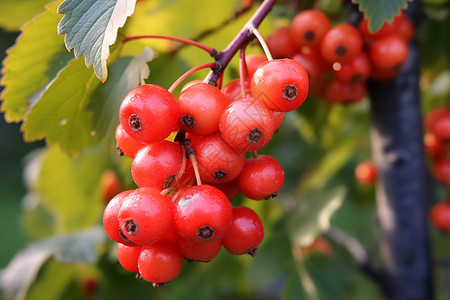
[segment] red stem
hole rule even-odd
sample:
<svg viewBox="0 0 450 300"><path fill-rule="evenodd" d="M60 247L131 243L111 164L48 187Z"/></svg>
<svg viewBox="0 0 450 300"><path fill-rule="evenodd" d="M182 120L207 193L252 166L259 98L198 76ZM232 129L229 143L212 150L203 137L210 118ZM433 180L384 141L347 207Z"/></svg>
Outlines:
<svg viewBox="0 0 450 300"><path fill-rule="evenodd" d="M124 44L130 41L138 39L149 38L163 39L170 40L186 44L195 46L209 53L211 56L216 57L218 54L217 50L211 47L205 45L193 40L178 37L159 35L139 35L137 36L129 36L124 38L120 45L118 58L119 57L120 57Z"/></svg>
<svg viewBox="0 0 450 300"><path fill-rule="evenodd" d="M174 93L173 92L179 84L189 76L195 72L202 69L209 68L213 68L215 65L215 63L207 63L195 67L189 70L179 77L172 85L168 90L170 93Z"/></svg>

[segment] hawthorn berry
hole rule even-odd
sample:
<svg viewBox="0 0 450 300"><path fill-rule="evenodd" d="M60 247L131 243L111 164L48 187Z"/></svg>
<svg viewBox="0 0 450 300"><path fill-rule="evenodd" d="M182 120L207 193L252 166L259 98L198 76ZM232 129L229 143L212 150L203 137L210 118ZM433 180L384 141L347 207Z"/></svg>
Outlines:
<svg viewBox="0 0 450 300"><path fill-rule="evenodd" d="M198 83L186 89L180 93L177 102L180 116L179 118L180 128L187 132L197 135L206 135L211 134L219 130L218 125L219 119L223 111L229 102L228 98L217 88L211 85L204 83Z"/></svg>
<svg viewBox="0 0 450 300"><path fill-rule="evenodd" d="M236 79L231 81L226 85L222 88L222 93L228 98L229 102L233 101L237 98L241 97L245 94L241 93L241 88L240 79ZM247 92L251 91L250 90L250 80L248 79L249 80L244 80L244 86Z"/></svg>
<svg viewBox="0 0 450 300"><path fill-rule="evenodd" d="M434 205L431 209L429 213L430 220L432 224L433 224L435 228L445 233L450 233L450 204L446 202L442 202L444 203L439 203Z"/></svg>
<svg viewBox="0 0 450 300"><path fill-rule="evenodd" d="M234 149L238 152L244 151L249 152L258 150L265 146L272 138L274 131L274 121L273 114L264 104L256 98L249 96L245 96L237 99L229 104L223 112L220 118L219 127L222 138Z"/></svg>
<svg viewBox="0 0 450 300"><path fill-rule="evenodd" d="M119 225L123 234L129 240L139 245L147 245L155 242L164 236L169 229L172 222L173 210L173 205L171 199L166 195L161 195L159 191L153 188L144 187L136 190L127 196L123 201L119 211Z"/></svg>
<svg viewBox="0 0 450 300"><path fill-rule="evenodd" d="M442 183L448 185L450 184L450 159L443 157L434 161L432 167L432 174L433 176L437 181Z"/></svg>
<svg viewBox="0 0 450 300"><path fill-rule="evenodd" d="M322 12L318 10L305 10L295 16L291 24L290 31L291 38L298 48L307 47L314 48L318 48L323 38L330 28L331 27L329 18Z"/></svg>
<svg viewBox="0 0 450 300"><path fill-rule="evenodd" d="M272 110L286 112L297 109L305 100L307 96L309 88L309 81L307 72L299 63L291 59L277 59L262 64L257 70L252 78L251 85L251 89L252 95L260 100Z"/></svg>
<svg viewBox="0 0 450 300"><path fill-rule="evenodd" d="M178 109L176 101L172 94L165 89L159 86L151 84L146 84L137 87L128 93L122 102L119 112L119 116L120 122L127 134L133 138L143 143L151 144L162 140L166 138L177 128L178 114Z"/></svg>
<svg viewBox="0 0 450 300"><path fill-rule="evenodd" d="M194 186L182 192L175 201L175 208L173 220L177 230L180 236L188 241L198 244L209 244L220 240L226 233L231 223L232 217L232 207L228 199L224 193L215 187L208 185L202 185L198 186Z"/></svg>
<svg viewBox="0 0 450 300"><path fill-rule="evenodd" d="M429 132L426 132L424 138L424 142L426 153L430 156L434 158L438 158L442 156L444 152L445 147L441 140L438 138L433 134Z"/></svg>
<svg viewBox="0 0 450 300"><path fill-rule="evenodd" d="M119 243L117 245L117 253L119 262L123 268L130 272L134 272L135 273L139 272L138 265L138 259L142 249L142 246L134 245L136 246L129 246Z"/></svg>
<svg viewBox="0 0 450 300"><path fill-rule="evenodd" d="M269 49L271 53L274 58L284 58L291 57L297 53L298 49L291 37L290 33L290 29L285 26L279 28L270 35L267 38L266 42Z"/></svg>
<svg viewBox="0 0 450 300"><path fill-rule="evenodd" d="M110 200L106 207L104 211L102 220L105 231L110 238L115 241L119 243L125 244L130 246L135 244L127 239L121 232L118 217L120 208L124 199L135 190L128 190L118 194Z"/></svg>
<svg viewBox="0 0 450 300"><path fill-rule="evenodd" d="M152 187L161 191L162 190L169 187L172 183L180 169L184 155L179 144L164 140L163 141L146 146L139 151L132 163L131 170L133 179L139 187Z"/></svg>
<svg viewBox="0 0 450 300"><path fill-rule="evenodd" d="M371 71L371 64L366 52L362 52L356 56L349 62L345 63L338 64L338 68L333 68L336 79L342 82L357 83L361 83L365 82L369 78Z"/></svg>
<svg viewBox="0 0 450 300"><path fill-rule="evenodd" d="M357 55L362 51L363 45L363 41L361 36L358 30L352 26L348 24L340 24L329 30L325 35L322 40L321 47L321 53L325 60L331 63L340 62L338 63L348 62L352 60Z"/></svg>
<svg viewBox="0 0 450 300"><path fill-rule="evenodd" d="M233 207L233 219L229 228L222 240L223 246L232 254L238 255L247 254L254 256L257 254L257 246L260 244L264 237L264 229L262 221L256 213L250 208L243 206Z"/></svg>
<svg viewBox="0 0 450 300"><path fill-rule="evenodd" d="M257 157L248 159L246 161L243 169L237 180L239 188L243 193L246 196L251 199L256 200L269 199L277 196L278 191L280 190L284 183L284 177L285 177L283 169L279 163L273 157L266 155L258 155Z"/></svg>
<svg viewBox="0 0 450 300"><path fill-rule="evenodd" d="M178 241L178 243L181 253L185 259L192 261L208 262L212 260L220 252L222 245L221 240L217 241L213 243L205 244L200 244L194 243L184 239L180 238Z"/></svg>
<svg viewBox="0 0 450 300"><path fill-rule="evenodd" d="M335 79L327 83L325 87L324 95L325 101L331 104L337 104L335 103L344 104L348 104L360 102L367 94L366 86L363 82L356 83L342 82Z"/></svg>
<svg viewBox="0 0 450 300"><path fill-rule="evenodd" d="M120 154L123 155L123 154L131 158L134 158L136 154L139 150L145 146L146 145L134 139L126 133L121 124L120 124L116 127L115 136L117 144L117 148Z"/></svg>
<svg viewBox="0 0 450 300"><path fill-rule="evenodd" d="M199 171L201 179L204 183L216 184L217 183L230 181L238 177L245 163L245 152L237 153L219 134L215 133L201 138L192 144L196 152L196 156L199 167Z"/></svg>
<svg viewBox="0 0 450 300"><path fill-rule="evenodd" d="M249 54L245 56L245 60L248 72L249 78L250 79L261 64L269 60L267 58L265 55L255 54ZM243 74L239 74L241 78L243 75ZM246 80L246 78L243 79Z"/></svg>
<svg viewBox="0 0 450 300"><path fill-rule="evenodd" d="M373 162L369 161L364 161L360 163L359 163L355 169L355 177L358 182L364 185L372 185L376 182L377 176L377 168L376 166Z"/></svg>
<svg viewBox="0 0 450 300"><path fill-rule="evenodd" d="M407 59L409 54L409 49L407 44L404 39L396 35L389 35L371 43L368 50L369 56L374 69L399 71Z"/></svg>
<svg viewBox="0 0 450 300"><path fill-rule="evenodd" d="M157 286L162 287L163 284L176 278L179 274L181 270L183 262L183 257L176 242L168 239L162 239L152 244L144 246L140 254L138 261L138 267L140 276L145 280L153 283Z"/></svg>
<svg viewBox="0 0 450 300"><path fill-rule="evenodd" d="M444 141L449 141L450 139L450 112L447 111L447 112L438 116L432 123L430 130L436 137Z"/></svg>
<svg viewBox="0 0 450 300"><path fill-rule="evenodd" d="M122 190L122 184L120 180L115 172L111 170L106 170L102 175L100 180L100 184L101 188L102 198L105 203L107 203L116 195Z"/></svg>

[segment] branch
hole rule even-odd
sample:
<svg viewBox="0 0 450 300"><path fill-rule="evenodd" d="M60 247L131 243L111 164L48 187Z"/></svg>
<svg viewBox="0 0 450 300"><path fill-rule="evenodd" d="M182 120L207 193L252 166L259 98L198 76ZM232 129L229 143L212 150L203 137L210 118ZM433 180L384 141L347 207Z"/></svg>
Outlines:
<svg viewBox="0 0 450 300"><path fill-rule="evenodd" d="M258 9L232 41L229 44L221 53L220 59L215 62L221 67L210 71L204 81L215 86L219 78L228 64L234 56L247 42L253 38L252 32L253 28L258 28L260 24L266 16L270 11L273 6L276 2L276 0L265 0Z"/></svg>
<svg viewBox="0 0 450 300"><path fill-rule="evenodd" d="M378 283L383 293L386 295L388 290L388 286L386 281L383 275L379 271L374 269L370 262L369 255L367 251L357 239L344 231L336 227L332 227L324 234L326 235L335 242L345 248L353 257L357 263L359 267L363 273L373 280Z"/></svg>

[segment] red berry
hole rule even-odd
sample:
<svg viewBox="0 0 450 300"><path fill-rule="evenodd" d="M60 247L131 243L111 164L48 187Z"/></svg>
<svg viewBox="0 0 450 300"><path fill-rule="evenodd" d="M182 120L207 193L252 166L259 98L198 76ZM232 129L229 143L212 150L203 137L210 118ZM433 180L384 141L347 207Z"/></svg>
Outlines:
<svg viewBox="0 0 450 300"><path fill-rule="evenodd" d="M278 191L280 190L284 183L284 172L282 166L273 157L266 155L258 155L257 157L248 159L246 162L242 171L238 178L238 185L243 194L249 198L254 200L269 199L277 196Z"/></svg>
<svg viewBox="0 0 450 300"><path fill-rule="evenodd" d="M138 260L138 265L139 273L144 280L155 283L160 284L168 282L176 278L179 274L181 270L183 262L183 257L179 249L177 244L173 241L166 239L162 239L151 245L144 246Z"/></svg>
<svg viewBox="0 0 450 300"><path fill-rule="evenodd" d="M367 94L366 86L365 83L353 83L341 82L337 80L332 80L325 86L324 97L327 102L331 104L337 104L335 103L344 104L348 104L360 102Z"/></svg>
<svg viewBox="0 0 450 300"><path fill-rule="evenodd" d="M196 261L207 262L211 261L220 251L222 244L220 240L213 243L207 244L201 244L193 243L184 239L179 239L178 244L180 248L181 253L184 258L192 261Z"/></svg>
<svg viewBox="0 0 450 300"><path fill-rule="evenodd" d="M350 61L359 54L362 50L363 45L363 41L361 36L357 29L350 25L346 24L340 24L333 28L328 31L324 37L321 44L321 54L328 62L333 63L337 62L341 63Z"/></svg>
<svg viewBox="0 0 450 300"><path fill-rule="evenodd" d="M447 111L446 113L438 116L432 123L430 130L437 138L445 141L450 140L450 112Z"/></svg>
<svg viewBox="0 0 450 300"><path fill-rule="evenodd" d="M121 124L119 124L116 128L115 136L117 144L117 148L122 156L122 153L131 158L134 158L136 154L141 148L145 146L146 145L134 139L126 133Z"/></svg>
<svg viewBox="0 0 450 300"><path fill-rule="evenodd" d="M111 170L107 170L102 174L101 178L100 183L103 201L107 203L116 195L122 190L122 184L120 180L115 172Z"/></svg>
<svg viewBox="0 0 450 300"><path fill-rule="evenodd" d="M178 98L178 107L180 116L179 120L181 129L196 135L207 135L215 132L219 130L218 125L219 119L223 111L229 102L228 98L217 88L211 85L204 83L198 83L181 92Z"/></svg>
<svg viewBox="0 0 450 300"><path fill-rule="evenodd" d="M225 142L219 134L214 134L207 136L205 136L193 144L196 154L199 167L199 171L201 179L204 183L209 183L213 184L230 181L236 178L240 174L245 162L245 152L238 153Z"/></svg>
<svg viewBox="0 0 450 300"><path fill-rule="evenodd" d="M132 163L131 170L134 181L140 187L152 187L161 191L162 190L170 186L181 167L183 156L180 145L176 143L163 140L163 141L146 146L139 151Z"/></svg>
<svg viewBox="0 0 450 300"><path fill-rule="evenodd" d="M249 96L245 96L237 99L229 104L224 111L220 119L219 126L220 132L224 140L234 149L238 152L244 151L249 152L259 150L267 144L273 136L274 130L274 120L272 112L260 101L256 98Z"/></svg>
<svg viewBox="0 0 450 300"><path fill-rule="evenodd" d="M364 82L369 78L371 71L371 66L369 58L365 52L361 52L348 63L344 63L333 65L334 72L336 79L342 82L356 83L360 83Z"/></svg>
<svg viewBox="0 0 450 300"><path fill-rule="evenodd" d="M117 195L110 200L104 211L102 220L104 228L108 236L113 240L119 243L122 243L128 245L134 245L134 243L130 242L120 231L119 218L118 220L119 212L120 208L124 199L135 190L128 190L123 192L122 192Z"/></svg>
<svg viewBox="0 0 450 300"><path fill-rule="evenodd" d="M298 52L298 48L294 43L291 37L289 27L281 27L267 37L266 42L273 57L276 58L290 58Z"/></svg>
<svg viewBox="0 0 450 300"><path fill-rule="evenodd" d="M333 253L332 249L329 244L327 240L321 237L318 237L308 246L302 251L304 251L304 255L306 256L314 252L319 252L326 256L330 257Z"/></svg>
<svg viewBox="0 0 450 300"><path fill-rule="evenodd" d="M425 117L424 125L427 130L431 131L434 126L434 124L440 117L445 116L449 114L448 110L444 107L436 107L427 113Z"/></svg>
<svg viewBox="0 0 450 300"><path fill-rule="evenodd" d="M279 130L280 129L285 117L285 113L284 112L272 111L274 119L274 133L278 132Z"/></svg>
<svg viewBox="0 0 450 300"><path fill-rule="evenodd" d="M197 80L194 80L190 81L183 86L181 90L182 91L183 91L192 86L200 83L204 83L203 82L202 80L195 79Z"/></svg>
<svg viewBox="0 0 450 300"><path fill-rule="evenodd" d="M231 102L237 98L242 97L241 90L240 79L236 79L231 81L222 89L222 93L228 98L229 102ZM250 80L245 80L244 82L244 86L247 91L250 91Z"/></svg>
<svg viewBox="0 0 450 300"><path fill-rule="evenodd" d="M403 13L401 16L395 17L394 22L396 26L396 34L403 38L405 41L409 41L413 38L415 29L414 30L414 25L410 19L406 16Z"/></svg>
<svg viewBox="0 0 450 300"><path fill-rule="evenodd" d="M166 234L172 222L173 210L173 203L167 195L161 195L159 191L153 188L139 188L125 198L122 203L119 213L119 223L122 233L131 241L139 245L144 245L154 243Z"/></svg>
<svg viewBox="0 0 450 300"><path fill-rule="evenodd" d="M439 138L438 138L433 134L429 132L426 132L424 137L424 141L425 149L428 155L432 157L437 158L443 155L445 149L444 145Z"/></svg>
<svg viewBox="0 0 450 300"><path fill-rule="evenodd" d="M303 67L297 62L291 59L279 59L264 63L259 67L252 78L251 87L251 91L253 96L258 98L267 105L267 107L273 110L285 112L297 109L305 100L307 96L309 87L309 81L307 73Z"/></svg>
<svg viewBox="0 0 450 300"><path fill-rule="evenodd" d="M377 176L377 169L376 165L372 162L368 161L365 161L358 164L355 170L355 176L357 181L362 184L367 185L372 185L376 182Z"/></svg>
<svg viewBox="0 0 450 300"><path fill-rule="evenodd" d="M440 182L444 184L449 185L450 183L450 160L446 158L441 158L435 161L434 162L432 168L432 174L435 179Z"/></svg>
<svg viewBox="0 0 450 300"><path fill-rule="evenodd" d="M374 69L387 70L392 70L399 71L407 59L409 54L409 49L407 43L403 39L396 35L389 35L373 42L369 47L368 53L371 61L373 65Z"/></svg>
<svg viewBox="0 0 450 300"><path fill-rule="evenodd" d="M375 32L371 32L369 29L369 20L367 19L362 19L359 25L359 30L362 35L366 41L370 43L371 42L373 41L384 37L395 33L396 31L396 26L395 22L388 23L387 21L384 22L382 27Z"/></svg>
<svg viewBox="0 0 450 300"><path fill-rule="evenodd" d="M249 77L248 80L250 80L253 75L260 65L265 62L268 61L266 56L265 55L255 54L249 54L245 56L245 60L247 67ZM238 75L241 77L244 75L240 74Z"/></svg>
<svg viewBox="0 0 450 300"><path fill-rule="evenodd" d="M446 233L450 233L450 204L448 203L439 203L434 205L431 209L429 214L431 222L435 227L437 229L441 231Z"/></svg>
<svg viewBox="0 0 450 300"><path fill-rule="evenodd" d="M234 179L234 180L222 183L218 183L214 184L214 188L215 187L222 191L227 197L230 201L234 199L240 192L240 190L238 186L237 179Z"/></svg>
<svg viewBox="0 0 450 300"><path fill-rule="evenodd" d="M232 254L238 255L245 254L249 254L253 256L257 255L257 246L260 244L264 237L264 228L261 220L257 214L250 208L242 206L233 207L233 219L231 225L226 234L223 238L222 241L223 246Z"/></svg>
<svg viewBox="0 0 450 300"><path fill-rule="evenodd" d="M117 246L117 253L119 262L123 268L129 271L129 272L133 272L135 273L139 272L138 267L138 259L142 249L142 246L129 246L118 243Z"/></svg>
<svg viewBox="0 0 450 300"><path fill-rule="evenodd" d="M146 84L138 87L129 92L122 102L119 113L120 122L127 133L133 138L143 143L151 144L162 140L169 136L172 131L177 128L178 114L178 109L176 101L172 94L160 86L150 84Z"/></svg>
<svg viewBox="0 0 450 300"><path fill-rule="evenodd" d="M175 202L174 222L178 232L181 237L193 243L202 244L206 244L213 243L220 240L226 233L231 223L232 217L232 207L228 199L223 192L216 188L208 185L202 185L198 186L194 186L181 193Z"/></svg>
<svg viewBox="0 0 450 300"><path fill-rule="evenodd" d="M328 17L322 12L318 10L306 10L296 15L292 22L290 30L290 34L293 41L297 46L299 48L303 47L318 48L323 38L327 32L330 28L330 21Z"/></svg>

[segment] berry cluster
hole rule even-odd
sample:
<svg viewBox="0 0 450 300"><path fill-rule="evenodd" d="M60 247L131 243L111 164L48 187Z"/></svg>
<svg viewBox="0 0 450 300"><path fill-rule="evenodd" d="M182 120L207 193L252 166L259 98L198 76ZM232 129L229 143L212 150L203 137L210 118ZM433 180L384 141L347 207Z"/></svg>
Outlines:
<svg viewBox="0 0 450 300"><path fill-rule="evenodd" d="M288 58L264 62L254 70L251 80L248 74L253 65L250 61L246 66L246 78L230 82L222 91L212 85L196 82L183 89L176 100L168 90L148 83L130 91L121 104L119 115L120 122L116 130L116 139L119 151L132 158L131 172L138 189L119 193L109 203L104 211L103 224L108 236L118 243L117 248L119 261L124 268L159 286L174 279L180 272L183 260L208 262L216 256L223 245L230 253L238 255L247 254L254 256L264 235L263 225L257 214L250 208L243 206L233 207L230 201L241 191L248 198L256 200L269 199L276 196L284 182L284 172L280 164L270 156L255 153L270 141L275 131L280 127L285 112L298 108L306 99L309 85L307 73L299 63ZM167 139L172 132L178 132L174 142ZM253 157L246 159L246 152L253 152ZM245 86L245 92L241 92L240 86Z"/></svg>
<svg viewBox="0 0 450 300"><path fill-rule="evenodd" d="M319 10L306 10L296 15L289 27L281 27L268 37L267 43L274 57L289 57L303 65L310 76L311 89L310 94L323 97L328 103L355 103L363 99L367 95L366 81L370 78L377 80L387 80L396 77L400 72L409 54L407 42L412 38L414 31L412 22L403 14L394 18L392 24L386 23L377 33L371 33L368 29L368 20L364 19L360 22L358 29L348 24L339 24L332 27L329 18Z"/></svg>
<svg viewBox="0 0 450 300"><path fill-rule="evenodd" d="M424 138L425 149L428 155L431 159L432 166L431 173L435 180L449 187L450 185L450 159L448 155L449 154L450 138L450 111L444 107L436 107L428 113L425 118L424 124L426 132ZM430 216L432 224L438 229L444 232L450 233L450 205L449 200L435 204L431 209Z"/></svg>

